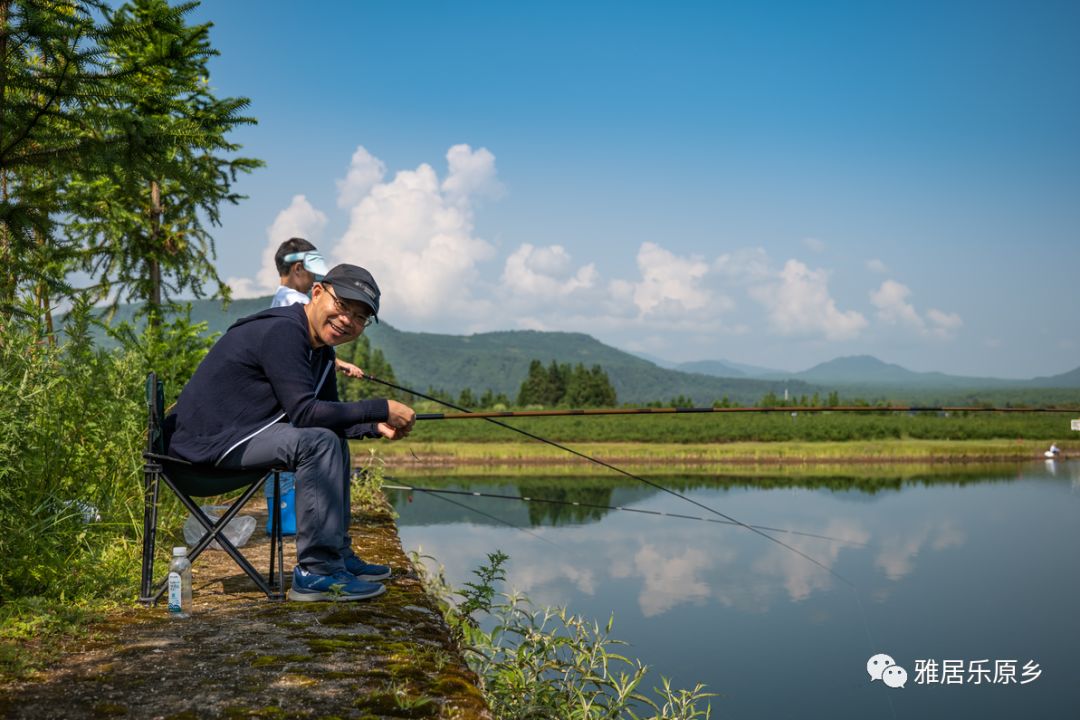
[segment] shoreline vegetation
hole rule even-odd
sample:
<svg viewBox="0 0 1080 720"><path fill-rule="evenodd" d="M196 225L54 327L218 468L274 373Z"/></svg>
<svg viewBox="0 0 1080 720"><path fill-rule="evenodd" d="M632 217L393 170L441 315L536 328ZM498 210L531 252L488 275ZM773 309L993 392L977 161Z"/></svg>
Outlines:
<svg viewBox="0 0 1080 720"><path fill-rule="evenodd" d="M847 468L847 474L875 466L900 465L909 473L914 468L1041 461L1052 443L1060 449L1059 459L1080 456L1080 435L1070 429L1070 413L1023 413L1013 414L881 412L861 415L797 411L732 418L717 414L542 417L493 422L460 420L420 422L406 442L378 442L377 453L390 472L408 475L530 473L547 474L570 471L588 474L612 472L555 446L517 435L515 428L633 472L652 474L688 473L766 474L781 469L787 474L801 467L806 474L827 473L833 468ZM372 443L353 443L354 458L363 458L373 449Z"/></svg>
<svg viewBox="0 0 1080 720"><path fill-rule="evenodd" d="M835 467L896 465L937 466L1042 461L1049 443L1042 440L942 440L884 439L869 441L806 442L666 443L562 442L576 451L618 466L641 471L718 473L727 470L742 473L749 471L804 466L807 473L820 473ZM498 474L572 469L576 472L612 472L552 446L535 442L411 442L379 444L378 454L388 471L399 474L424 475L462 471L472 474ZM1080 456L1080 441L1059 441L1060 459ZM354 457L362 458L368 454L364 444L354 444Z"/></svg>

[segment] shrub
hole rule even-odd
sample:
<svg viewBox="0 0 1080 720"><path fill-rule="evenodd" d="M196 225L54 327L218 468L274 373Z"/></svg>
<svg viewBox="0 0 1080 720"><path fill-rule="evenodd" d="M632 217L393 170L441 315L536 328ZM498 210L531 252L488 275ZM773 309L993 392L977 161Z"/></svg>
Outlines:
<svg viewBox="0 0 1080 720"><path fill-rule="evenodd" d="M494 586L504 579L503 565L509 557L499 551L489 554L487 563L474 572L478 581L467 583L464 591L454 591L446 581L441 568L435 573L428 571L421 555L413 554L413 563L428 588L439 600L449 625L464 648L470 666L479 675L481 688L494 716L503 720L550 718L573 720L645 720L692 720L711 717L711 709L706 699L713 696L700 684L691 690L673 690L665 677L650 697L638 690L648 674L648 667L615 651L623 642L612 637L613 617L603 626L572 614L565 608L535 609L526 597L518 593L496 594ZM697 706L706 701L704 710Z"/></svg>
<svg viewBox="0 0 1080 720"><path fill-rule="evenodd" d="M129 329L120 332L128 347L107 351L93 346L89 332L91 309L79 303L68 315L63 338L48 335L43 317L28 303L22 311L0 321L0 529L0 638L8 642L24 637L76 629L83 616L75 610L136 597L140 563L143 508L142 457L146 416L143 388L148 368L158 363L171 379L170 392L174 396L211 343L183 316L137 335ZM178 503L164 503L158 527L163 534L179 528L182 518ZM19 664L5 661L9 654L0 646L0 665L18 672Z"/></svg>

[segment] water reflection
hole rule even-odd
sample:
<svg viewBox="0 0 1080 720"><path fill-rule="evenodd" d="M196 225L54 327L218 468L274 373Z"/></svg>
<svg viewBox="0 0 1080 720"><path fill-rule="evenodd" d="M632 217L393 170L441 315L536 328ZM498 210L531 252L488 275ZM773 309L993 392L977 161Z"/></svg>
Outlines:
<svg viewBox="0 0 1080 720"><path fill-rule="evenodd" d="M894 716L927 717L982 717L1053 716L1080 703L1080 687L1072 683L1073 643L1080 634L1080 616L1074 610L1080 579L1073 569L1080 536L1080 463L1058 461L1053 472L1042 463L1002 468L997 473L875 478L729 478L713 484L700 478L674 478L663 482L693 499L743 521L828 536L834 540L769 532L849 581L855 590L800 556L743 528L623 512L593 506L622 506L667 513L706 514L675 497L645 486L587 478L520 478L470 483L458 478L442 487L561 500L579 504L555 506L489 498L458 497L462 502L558 544L562 551L487 518L420 493L392 493L405 548L421 547L445 564L448 578L459 587L496 547L510 554L509 583L543 605L564 605L603 622L614 611L617 636L633 643L631 653L683 685L702 681L724 695L713 706L724 717L801 717L807 707L829 707L829 717ZM866 657L885 650L911 669L915 658L1035 658L1048 672L1020 694L1002 689L909 687L888 697L864 683ZM776 692L776 657L805 672L784 675L785 693Z"/></svg>
<svg viewBox="0 0 1080 720"><path fill-rule="evenodd" d="M892 533L887 537L882 538L880 543L881 549L875 560L875 564L884 570L890 580L898 580L912 572L915 559L926 546L936 551L961 545L966 541L966 533L955 525L955 520L944 519L936 521L927 521L919 527L907 529L904 534Z"/></svg>

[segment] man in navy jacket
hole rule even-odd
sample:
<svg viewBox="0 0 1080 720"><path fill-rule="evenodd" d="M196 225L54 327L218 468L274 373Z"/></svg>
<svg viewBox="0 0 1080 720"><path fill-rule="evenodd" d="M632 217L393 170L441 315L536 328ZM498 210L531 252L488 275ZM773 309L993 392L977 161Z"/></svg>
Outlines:
<svg viewBox="0 0 1080 720"><path fill-rule="evenodd" d="M169 453L192 462L234 469L284 467L296 472L297 560L290 600L362 599L379 595L386 589L376 581L390 576L389 567L362 562L352 551L348 530L350 514L349 488L351 472L348 438L383 437L395 440L409 435L416 417L411 407L384 398L341 403L337 395L334 346L355 340L369 323L377 319L380 292L371 274L361 267L344 264L333 267L320 283L313 285L311 303L267 309L237 321L209 351L180 395L174 413L175 428L169 438Z"/></svg>

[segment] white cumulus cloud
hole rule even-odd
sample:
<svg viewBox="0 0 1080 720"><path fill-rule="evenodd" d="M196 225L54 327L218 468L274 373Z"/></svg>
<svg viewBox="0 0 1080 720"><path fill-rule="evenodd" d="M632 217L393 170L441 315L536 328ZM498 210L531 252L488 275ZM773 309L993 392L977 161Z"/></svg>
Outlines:
<svg viewBox="0 0 1080 720"><path fill-rule="evenodd" d="M883 282L878 289L870 293L870 301L877 309L878 319L887 324L907 327L922 335L948 339L962 324L962 319L956 313L948 313L935 309L929 309L924 317L919 314L912 303L907 300L911 292L908 287L894 280L889 279Z"/></svg>
<svg viewBox="0 0 1080 720"><path fill-rule="evenodd" d="M866 261L866 268L872 272L879 274L884 274L888 272L888 269L885 263L881 259L874 258Z"/></svg>
<svg viewBox="0 0 1080 720"><path fill-rule="evenodd" d="M459 144L450 148L447 154L449 173L442 185L443 191L449 199L455 202L468 202L475 197L500 197L505 190L497 177L494 155L484 147L474 151L468 144Z"/></svg>
<svg viewBox="0 0 1080 720"><path fill-rule="evenodd" d="M561 245L537 247L527 243L522 245L507 258L501 280L504 286L519 296L523 295L532 296L530 300L552 301L569 296L576 291L594 287L598 277L594 264L590 263L575 270L572 265L571 257Z"/></svg>
<svg viewBox="0 0 1080 720"><path fill-rule="evenodd" d="M878 318L887 323L907 325L921 330L925 328L925 323L915 310L914 306L907 302L907 298L911 290L906 286L893 280L885 280L880 287L870 295L871 303L878 308Z"/></svg>
<svg viewBox="0 0 1080 720"><path fill-rule="evenodd" d="M769 277L770 271L770 263L768 253L762 248L745 248L718 256L713 265L715 272L730 283L737 284L759 282Z"/></svg>
<svg viewBox="0 0 1080 720"><path fill-rule="evenodd" d="M782 335L822 335L829 340L845 340L855 338L867 324L865 317L857 311L840 311L829 292L827 274L823 269L812 270L799 260L789 259L773 282L753 287L750 291L751 296L766 308L770 325L774 330Z"/></svg>
<svg viewBox="0 0 1080 720"><path fill-rule="evenodd" d="M349 169L345 178L336 181L338 192L337 205L342 208L349 208L360 202L370 191L374 186L382 181L385 175L386 167L382 161L370 154L368 150L362 146L358 146L351 159Z"/></svg>
<svg viewBox="0 0 1080 720"><path fill-rule="evenodd" d="M709 306L713 299L711 292L701 283L709 269L708 264L698 257L682 258L652 242L645 242L640 247L637 258L638 267L641 273L641 280L632 285L632 302L637 308L640 316L677 319L689 312L699 311ZM618 285L618 292L625 292L625 286Z"/></svg>
<svg viewBox="0 0 1080 720"><path fill-rule="evenodd" d="M261 264L254 278L230 277L226 282L232 290L234 298L249 298L272 294L279 285L279 277L274 259L276 251L282 242L294 237L305 238L318 247L321 235L327 223L326 215L311 205L304 195L294 195L288 207L278 213L270 227L267 228L267 242L261 254Z"/></svg>
<svg viewBox="0 0 1080 720"><path fill-rule="evenodd" d="M410 321L411 327L442 328L441 321L487 316L491 303L475 292L481 278L477 265L495 255L493 246L475 234L473 202L477 195L490 194L499 188L493 155L485 149L474 150L465 144L452 147L447 154L449 172L441 183L434 168L425 163L413 170L400 171L389 181L376 182L350 209L350 224L334 253L336 261L362 265L372 271L383 293L382 309L390 319Z"/></svg>
<svg viewBox="0 0 1080 720"><path fill-rule="evenodd" d="M955 331L961 327L963 323L962 319L957 313L948 313L932 308L927 311L927 316L930 326L930 331L935 335L939 337L946 338L951 337Z"/></svg>

